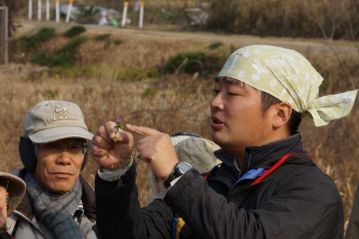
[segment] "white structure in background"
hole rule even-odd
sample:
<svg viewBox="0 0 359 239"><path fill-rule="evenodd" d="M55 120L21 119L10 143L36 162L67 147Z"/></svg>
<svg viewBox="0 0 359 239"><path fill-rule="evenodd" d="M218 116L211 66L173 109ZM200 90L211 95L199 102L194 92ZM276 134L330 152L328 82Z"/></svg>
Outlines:
<svg viewBox="0 0 359 239"><path fill-rule="evenodd" d="M7 64L8 62L8 37L9 33L8 24L8 8L4 6L0 6L0 64Z"/></svg>
<svg viewBox="0 0 359 239"><path fill-rule="evenodd" d="M75 0L69 0L69 4L60 4L60 0L46 0L46 8L44 5L44 10L46 10L46 20L49 21L51 20L51 1L55 1L55 20L57 23L60 22L61 14L66 15L66 20L67 24L72 19L76 19L81 13L78 7L73 6ZM116 19L111 16L119 14L116 10L99 7L101 10L101 17L99 20L99 25L110 25L118 28L118 23ZM139 9L139 28L143 28L144 22L144 0L137 0L133 10L138 11ZM127 15L129 4L128 0L124 0L123 13L122 17L121 26L124 27L128 24L131 24L131 19L127 19ZM42 20L43 8L42 3L44 2L41 0L37 0L37 18L40 22ZM33 19L33 0L28 0L28 17L30 20Z"/></svg>
<svg viewBox="0 0 359 239"><path fill-rule="evenodd" d="M106 10L102 10L101 13L101 17L99 21L99 25L102 26L108 25L109 23L107 17L107 12Z"/></svg>
<svg viewBox="0 0 359 239"><path fill-rule="evenodd" d="M46 0L46 20L49 21L50 21L51 17L51 1L53 0ZM40 22L42 19L42 0L37 0L37 18ZM31 20L33 19L33 0L29 0L28 3L28 19ZM60 20L60 11L59 6L60 8L59 0L55 0L56 6L56 22L59 22Z"/></svg>
<svg viewBox="0 0 359 239"><path fill-rule="evenodd" d="M28 7L28 17L31 21L33 14L33 5L32 0L29 0Z"/></svg>
<svg viewBox="0 0 359 239"><path fill-rule="evenodd" d="M71 12L72 12L73 2L75 0L70 0L66 19L67 24L70 20Z"/></svg>
<svg viewBox="0 0 359 239"><path fill-rule="evenodd" d="M191 25L202 25L206 24L209 18L209 14L203 9L201 8L187 8L183 11L185 11L185 14Z"/></svg>
<svg viewBox="0 0 359 239"><path fill-rule="evenodd" d="M128 1L125 1L124 4L122 19L121 24L122 27L125 27L127 18L128 5Z"/></svg>
<svg viewBox="0 0 359 239"><path fill-rule="evenodd" d="M50 0L46 0L46 20L49 21L50 19L50 8L51 8L50 4Z"/></svg>
<svg viewBox="0 0 359 239"><path fill-rule="evenodd" d="M38 0L38 20L41 21L42 17L42 0Z"/></svg>
<svg viewBox="0 0 359 239"><path fill-rule="evenodd" d="M58 14L67 16L66 17L66 22L68 17L69 17L69 21L72 20L76 19L76 18L80 13L80 12L79 8L73 5L69 4L60 4L59 11L60 13ZM67 14L71 13L70 14L70 15ZM71 6L71 10L70 8Z"/></svg>
<svg viewBox="0 0 359 239"><path fill-rule="evenodd" d="M139 23L139 28L143 28L144 12L144 0L141 0L140 6L140 10Z"/></svg>
<svg viewBox="0 0 359 239"><path fill-rule="evenodd" d="M134 12L138 12L139 10L139 28L143 28L144 20L144 0L136 0L133 7ZM123 7L123 12L122 16L121 27L124 27L132 21L129 19L127 19L127 14L129 5L128 1L125 1Z"/></svg>
<svg viewBox="0 0 359 239"><path fill-rule="evenodd" d="M60 5L59 0L56 0L55 6L56 10L55 9L56 13L56 22L59 23L60 21Z"/></svg>

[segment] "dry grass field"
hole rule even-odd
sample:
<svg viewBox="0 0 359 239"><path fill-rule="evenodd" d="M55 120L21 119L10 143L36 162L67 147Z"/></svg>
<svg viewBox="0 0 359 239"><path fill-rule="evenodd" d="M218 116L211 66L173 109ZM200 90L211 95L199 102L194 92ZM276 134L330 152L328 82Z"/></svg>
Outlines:
<svg viewBox="0 0 359 239"><path fill-rule="evenodd" d="M321 40L306 41L299 39L250 38L245 36L236 38L229 36L197 34L183 34L183 37L170 33L162 35L149 32L125 31L112 32L110 42L94 40L98 34L102 34L101 30L89 30L86 41L79 47L74 67L43 67L28 63L28 56L24 57L22 52L13 52L13 63L6 66L0 66L0 126L0 151L2 155L0 166L1 170L10 171L21 166L17 150L18 139L22 132L22 121L26 110L39 101L47 99L63 99L73 101L79 104L83 111L90 130L95 131L98 126L120 114L126 122L152 127L168 133L184 130L196 132L208 138L210 132L208 127L209 111L208 103L211 96L214 74L151 73L165 64L171 56L188 51L201 51L221 55L227 55L235 48L254 43L270 43L295 48L309 58L326 79L322 89L322 95L342 92L359 87L359 57L352 42L332 42L334 49L341 49L336 56ZM301 129L307 151L314 157L314 161L334 180L340 191L345 207L346 219L349 214L354 191L359 179L358 167L359 149L359 106L357 101L350 116L333 123L326 127L315 128L310 118L304 120ZM147 167L144 163L139 163L138 183L142 205L146 204L149 187ZM54 51L68 42L66 38L59 36L41 45L40 49L49 52ZM90 161L84 173L89 180L93 181L96 168L95 163ZM218 48L211 50L207 47L217 40L222 42Z"/></svg>

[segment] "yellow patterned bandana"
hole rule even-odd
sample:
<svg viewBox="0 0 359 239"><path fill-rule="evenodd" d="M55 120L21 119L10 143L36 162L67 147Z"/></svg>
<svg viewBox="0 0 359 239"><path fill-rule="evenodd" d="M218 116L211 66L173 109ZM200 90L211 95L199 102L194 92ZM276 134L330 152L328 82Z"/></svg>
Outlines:
<svg viewBox="0 0 359 239"><path fill-rule="evenodd" d="M322 76L317 72L306 58L299 53L293 50L267 45L251 45L237 50L229 57L217 77L230 77L241 81L259 90L267 93L284 102L290 103L295 111L302 113L309 112L313 118L316 127L327 125L330 121L341 118L349 114L353 106L358 90L349 91L344 93L319 97L319 87L323 80Z"/></svg>

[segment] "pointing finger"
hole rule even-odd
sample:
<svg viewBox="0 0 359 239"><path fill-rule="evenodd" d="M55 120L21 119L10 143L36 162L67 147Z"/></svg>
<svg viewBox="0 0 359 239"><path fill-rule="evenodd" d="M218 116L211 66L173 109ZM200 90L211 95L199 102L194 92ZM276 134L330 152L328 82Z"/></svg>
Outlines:
<svg viewBox="0 0 359 239"><path fill-rule="evenodd" d="M128 124L126 124L126 129L131 132L139 135L146 136L152 136L162 133L154 129L146 127L141 126L137 126Z"/></svg>

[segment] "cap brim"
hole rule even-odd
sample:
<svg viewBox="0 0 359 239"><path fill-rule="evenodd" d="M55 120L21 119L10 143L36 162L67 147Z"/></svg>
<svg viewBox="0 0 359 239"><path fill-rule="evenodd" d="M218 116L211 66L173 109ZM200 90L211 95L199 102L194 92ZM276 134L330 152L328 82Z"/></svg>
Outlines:
<svg viewBox="0 0 359 239"><path fill-rule="evenodd" d="M26 186L24 181L20 178L11 174L3 172L0 172L0 178L1 186L6 187L7 185L7 191L9 194L9 205L8 214L11 214L17 207L20 203L26 191ZM5 183L4 180L9 181Z"/></svg>
<svg viewBox="0 0 359 239"><path fill-rule="evenodd" d="M83 128L79 127L57 127L55 128L51 128L40 131L39 131L28 136L30 138L32 142L40 144L43 143L48 143L68 138L80 138L88 140L91 140L93 136L94 135L87 130Z"/></svg>

